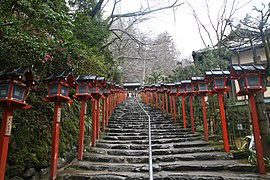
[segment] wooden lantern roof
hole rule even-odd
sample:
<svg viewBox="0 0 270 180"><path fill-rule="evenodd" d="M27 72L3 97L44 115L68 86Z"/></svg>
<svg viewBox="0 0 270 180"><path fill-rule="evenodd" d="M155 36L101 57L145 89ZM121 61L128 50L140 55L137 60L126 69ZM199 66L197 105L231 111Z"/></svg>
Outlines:
<svg viewBox="0 0 270 180"><path fill-rule="evenodd" d="M13 68L9 67L11 68L5 68L1 70L0 71L0 80L16 79L20 79L28 86L32 86L37 84L35 80L34 81L34 76L30 67L21 67Z"/></svg>
<svg viewBox="0 0 270 180"><path fill-rule="evenodd" d="M230 75L230 71L226 70L209 70L205 72L206 79L210 78L221 77L229 77Z"/></svg>
<svg viewBox="0 0 270 180"><path fill-rule="evenodd" d="M49 82L56 81L65 80L69 85L73 85L75 80L72 72L70 71L61 71L53 73L52 73L48 75L45 79L42 80L42 82Z"/></svg>
<svg viewBox="0 0 270 180"><path fill-rule="evenodd" d="M245 65L233 64L235 65L231 65L231 77L232 79L236 79L238 78L240 74L245 73L254 73L265 74L265 69L263 65L259 64L251 64Z"/></svg>
<svg viewBox="0 0 270 180"><path fill-rule="evenodd" d="M79 75L76 77L76 81L79 82L92 82L96 80L96 75L92 74L81 74L83 75Z"/></svg>
<svg viewBox="0 0 270 180"><path fill-rule="evenodd" d="M194 82L204 82L205 81L205 77L203 76L194 76L196 77L191 77L191 81Z"/></svg>

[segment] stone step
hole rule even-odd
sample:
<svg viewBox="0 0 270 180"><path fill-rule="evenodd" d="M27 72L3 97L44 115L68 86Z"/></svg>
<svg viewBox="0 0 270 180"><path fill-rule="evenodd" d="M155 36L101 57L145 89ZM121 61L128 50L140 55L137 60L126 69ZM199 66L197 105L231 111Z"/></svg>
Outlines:
<svg viewBox="0 0 270 180"><path fill-rule="evenodd" d="M116 155L135 156L148 155L148 146L136 146L132 147L129 147L132 149L125 150L116 149L118 150L111 149L97 148L89 148L91 147L86 148L86 151L90 153L109 155ZM219 149L210 147L208 147L192 148L194 147L190 148L172 149L156 149L152 151L152 155L154 156L165 155L169 155L182 154L189 153L208 152L217 152L217 151L221 152L222 150L223 149ZM142 148L137 148L140 147Z"/></svg>
<svg viewBox="0 0 270 180"><path fill-rule="evenodd" d="M153 162L166 162L185 161L190 161L188 162L197 161L220 160L226 160L233 159L233 155L229 153L213 152L192 152L194 153L177 154L161 155L163 156L157 155L152 158ZM139 152L134 152L130 151L125 154L126 155L114 154L102 154L86 153L84 154L83 159L87 161L98 162L119 163L148 163L149 159L148 157L148 153L145 153L141 151ZM134 154L138 154L137 156Z"/></svg>
<svg viewBox="0 0 270 180"><path fill-rule="evenodd" d="M200 147L207 146L210 144L204 141L186 141L188 142L180 143L173 143L175 144L170 143L158 144L153 144L152 147L153 151L155 149L169 149L173 148L177 149L178 148L195 147ZM148 149L148 143L145 142L145 144L140 143L138 144L129 144L133 142L131 141L130 143L122 144L108 143L108 141L105 143L101 143L102 139L97 142L96 147L110 149L124 149L137 148L141 148L138 146L142 146L143 148L147 147ZM137 142L136 140L135 142Z"/></svg>
<svg viewBox="0 0 270 180"><path fill-rule="evenodd" d="M185 171L198 171L202 170L209 171L220 171L225 170L241 172L255 172L255 166L250 164L243 164L236 160L204 160L200 161L184 161L164 162L160 162L159 165L161 171L178 171L176 172Z"/></svg>
<svg viewBox="0 0 270 180"><path fill-rule="evenodd" d="M202 134L192 134L190 127L183 128L182 120L178 119L176 124L172 118L168 118L162 113L152 107L143 105L151 117L152 151L152 155L154 174L154 179L162 180L169 179L231 179L263 179L264 177L258 174L254 173L256 169L253 165L242 163L246 162L241 159L247 157L234 153L225 153L222 148L218 148L210 147L209 143L204 141ZM126 180L149 179L148 174L149 167L148 166L149 161L148 150L148 117L142 111L134 99L130 98L117 107L109 120L109 125L106 129L106 132L101 139L97 140L96 147L93 148L86 146L82 161L74 163L63 171L59 173L60 179L80 180L83 179L107 179ZM266 175L266 179L270 177Z"/></svg>
<svg viewBox="0 0 270 180"><path fill-rule="evenodd" d="M198 137L202 135L198 134L191 134L175 132L169 133L170 132L165 133L167 134L155 132L151 132L151 135L153 139L161 137L166 138L175 138L180 137L178 138L189 137ZM135 136L133 137L147 136L148 138L148 131L144 131L146 132L134 133L106 133L106 137L109 136L107 137L113 136L111 137L116 136L132 137Z"/></svg>
<svg viewBox="0 0 270 180"><path fill-rule="evenodd" d="M197 179L206 180L256 180L269 179L270 177L269 175L261 175L248 172L242 173L232 172L224 170L225 171L187 171L170 173L166 172L162 172L154 173L154 178L152 179L159 180L171 179L178 180L193 180ZM105 180L103 179L110 180L148 180L149 176L147 172L141 172L137 173L133 172L117 172L95 171L83 170L69 169L64 172L59 172L59 180Z"/></svg>

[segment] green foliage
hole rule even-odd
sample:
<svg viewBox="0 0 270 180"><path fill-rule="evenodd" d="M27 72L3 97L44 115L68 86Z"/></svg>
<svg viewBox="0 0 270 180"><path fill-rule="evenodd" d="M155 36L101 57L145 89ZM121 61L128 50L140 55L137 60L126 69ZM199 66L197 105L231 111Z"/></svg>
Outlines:
<svg viewBox="0 0 270 180"><path fill-rule="evenodd" d="M42 78L48 73L69 69L73 70L75 74L86 73L98 74L104 76L109 76L109 70L113 64L111 54L108 49L102 47L109 35L106 22L98 12L94 18L88 15L96 4L96 0L89 0L69 1L73 4L69 7L65 0L19 0L17 1L2 1L0 8L0 61L2 67L19 66L32 66L37 79ZM20 175L29 168L34 167L38 170L49 166L51 146L52 117L54 108L52 103L43 102L40 97L45 97L47 93L45 85L40 85L31 89L28 96L27 101L33 107L28 110L15 110L12 133L10 140L6 174L9 177ZM63 105L61 122L59 146L59 157L65 157L67 152L77 146L77 142L79 121L79 113L80 103L75 100L72 104ZM91 127L91 115L86 120L86 135Z"/></svg>
<svg viewBox="0 0 270 180"><path fill-rule="evenodd" d="M146 84L154 84L164 82L168 80L168 78L165 74L164 76L163 74L160 70L156 70L154 71L149 75L146 77Z"/></svg>

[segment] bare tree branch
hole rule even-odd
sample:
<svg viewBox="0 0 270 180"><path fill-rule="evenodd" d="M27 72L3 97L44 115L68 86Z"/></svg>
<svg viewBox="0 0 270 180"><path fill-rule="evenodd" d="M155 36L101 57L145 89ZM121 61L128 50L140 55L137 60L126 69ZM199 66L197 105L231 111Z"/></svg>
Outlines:
<svg viewBox="0 0 270 180"><path fill-rule="evenodd" d="M115 14L110 18L115 18L119 19L117 18L127 17L142 16L152 13L160 11L167 9L174 8L174 7L178 7L184 4L184 3L177 4L178 0L177 0L171 5L167 6L154 9L153 10L147 9L143 11L139 10L141 11L139 11L129 13L121 14Z"/></svg>

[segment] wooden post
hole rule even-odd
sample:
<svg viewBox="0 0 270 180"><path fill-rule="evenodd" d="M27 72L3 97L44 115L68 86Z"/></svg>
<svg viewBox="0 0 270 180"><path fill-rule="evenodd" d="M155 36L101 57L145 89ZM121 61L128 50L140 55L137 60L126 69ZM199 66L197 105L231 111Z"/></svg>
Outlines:
<svg viewBox="0 0 270 180"><path fill-rule="evenodd" d="M174 119L174 123L176 123L176 101L175 103L176 99L175 101L175 96L173 96L173 111Z"/></svg>
<svg viewBox="0 0 270 180"><path fill-rule="evenodd" d="M206 108L205 101L205 97L203 94L201 97L202 110L203 122L204 132L205 140L208 141L208 126L206 114Z"/></svg>
<svg viewBox="0 0 270 180"><path fill-rule="evenodd" d="M228 137L227 128L225 114L223 99L223 92L220 92L216 95L218 95L219 106L220 114L221 123L222 133L224 148L224 151L227 152L231 151L229 149L229 144Z"/></svg>
<svg viewBox="0 0 270 180"><path fill-rule="evenodd" d="M190 116L191 126L191 130L194 135L195 132L195 126L194 121L193 106L193 97L191 94L189 97L190 111Z"/></svg>
<svg viewBox="0 0 270 180"><path fill-rule="evenodd" d="M59 135L60 126L61 112L61 106L60 102L55 102L54 107L53 123L52 136L52 145L51 152L50 169L50 180L52 180L56 179L57 171L58 153Z"/></svg>
<svg viewBox="0 0 270 180"><path fill-rule="evenodd" d="M106 99L106 126L108 126L108 122L110 109L108 108L110 108L109 104L110 100L110 96L109 95Z"/></svg>
<svg viewBox="0 0 270 180"><path fill-rule="evenodd" d="M102 99L102 132L105 132L105 115L106 117L105 113L106 115L105 111L106 101L106 97L105 97L103 98Z"/></svg>
<svg viewBox="0 0 270 180"><path fill-rule="evenodd" d="M96 139L99 139L99 135L100 125L100 98L97 98L96 101Z"/></svg>
<svg viewBox="0 0 270 180"><path fill-rule="evenodd" d="M173 97L172 95L168 95L170 96L170 114L172 118L173 116L173 99L172 101Z"/></svg>
<svg viewBox="0 0 270 180"><path fill-rule="evenodd" d="M12 124L12 109L5 108L3 109L2 118L1 128L0 137L0 180L4 180L5 174L6 163L8 151L9 137L10 139Z"/></svg>
<svg viewBox="0 0 270 180"><path fill-rule="evenodd" d="M84 133L84 128L85 112L85 104L86 104L85 100L83 100L81 101L80 114L80 129L79 134L78 149L78 160L82 160L83 156L83 149Z"/></svg>
<svg viewBox="0 0 270 180"><path fill-rule="evenodd" d="M184 95L180 96L182 97L182 113L183 123L183 127L186 128L186 119L185 106L185 96Z"/></svg>
<svg viewBox="0 0 270 180"><path fill-rule="evenodd" d="M96 104L96 100L93 98L92 100L91 98L92 113L92 138L91 136L92 140L92 147L95 147L96 143L95 144L96 140L96 106L95 108Z"/></svg>
<svg viewBox="0 0 270 180"><path fill-rule="evenodd" d="M249 102L249 106L251 114L252 120L252 126L255 143L256 152L257 156L257 162L259 170L259 171L261 174L265 174L265 168L263 156L262 146L260 136L260 131L259 127L257 114L256 103L255 99L254 94L249 94L248 96Z"/></svg>
<svg viewBox="0 0 270 180"><path fill-rule="evenodd" d="M166 103L166 116L168 116L168 94L166 92L165 95L166 101L165 99Z"/></svg>

